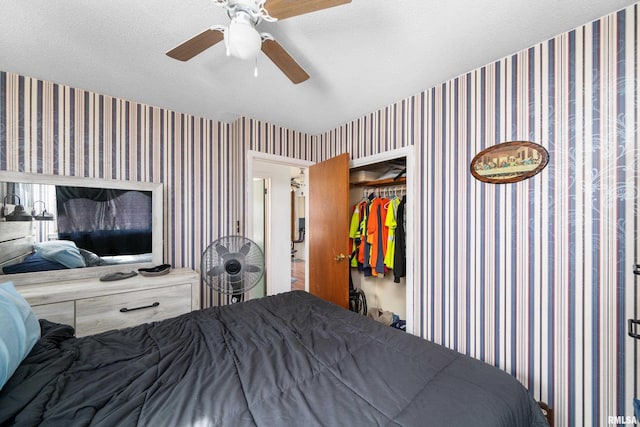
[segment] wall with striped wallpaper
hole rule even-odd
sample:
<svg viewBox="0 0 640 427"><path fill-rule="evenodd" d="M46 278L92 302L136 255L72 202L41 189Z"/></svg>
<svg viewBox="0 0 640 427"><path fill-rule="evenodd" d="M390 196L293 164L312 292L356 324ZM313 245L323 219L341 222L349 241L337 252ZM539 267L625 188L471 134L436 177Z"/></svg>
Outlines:
<svg viewBox="0 0 640 427"><path fill-rule="evenodd" d="M235 178L229 165L237 163L235 145L231 139L232 129L230 125L35 79L0 71L0 170L58 175L164 183L165 213L164 258L175 267L198 267L203 247L221 234L228 234L230 226L228 215L233 203L231 199L220 195L229 193L230 181ZM211 301L212 296L207 294L203 302Z"/></svg>
<svg viewBox="0 0 640 427"><path fill-rule="evenodd" d="M240 117L231 126L231 137L237 150L236 155L234 172L237 185L234 189L237 193L235 208L236 216L240 221L240 228L243 232L246 224L244 220L245 204L245 194L247 186L246 179L246 160L248 151L254 151L286 157L313 161L313 146L314 136L250 118Z"/></svg>
<svg viewBox="0 0 640 427"><path fill-rule="evenodd" d="M208 244L220 236L244 232L245 159L247 149L306 159L310 158L311 136L254 120L242 118L227 124L40 80L0 71L0 170L109 179L165 183L165 260L175 267L199 268L201 254ZM220 296L204 287L202 301L204 306L222 303Z"/></svg>
<svg viewBox="0 0 640 427"><path fill-rule="evenodd" d="M476 70L319 136L316 157L321 160L348 150L355 159L413 143L419 151L417 217L421 219L412 232L417 239L420 335L489 363L514 375L539 399L547 402L556 410L556 426L607 426L610 416L633 416L632 398L639 395L638 343L626 335L626 319L640 317L638 295L631 268L638 260L638 147L640 117L638 99L638 4ZM473 155L490 145L511 140L530 140L545 146L551 155L548 167L536 177L516 184L495 185L478 182L468 172Z"/></svg>
<svg viewBox="0 0 640 427"><path fill-rule="evenodd" d="M347 151L356 159L414 144L418 170L416 210L416 277L421 335L501 368L520 379L538 399L549 402L556 410L557 426L606 425L608 415L632 415L631 398L639 394L638 345L625 335L625 319L640 316L640 303L631 269L637 257L638 122L638 5L626 9L464 75L315 137L247 118L226 124L0 71L0 169L50 174L165 182L165 258L175 266L197 267L203 247L220 235L244 232L245 151L251 150L315 161ZM474 181L467 169L473 156L485 147L511 139L533 140L547 147L551 163L540 175L521 183L495 186ZM205 305L218 303L215 295L204 294Z"/></svg>

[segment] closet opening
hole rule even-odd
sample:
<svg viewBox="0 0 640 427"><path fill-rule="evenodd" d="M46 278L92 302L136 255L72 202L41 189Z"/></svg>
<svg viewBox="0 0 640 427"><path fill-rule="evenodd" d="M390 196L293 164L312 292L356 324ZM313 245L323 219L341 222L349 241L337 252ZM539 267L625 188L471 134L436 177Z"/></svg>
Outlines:
<svg viewBox="0 0 640 427"><path fill-rule="evenodd" d="M413 200L411 200L413 185L411 181L410 147L389 153L351 162L349 196L351 211L350 237L352 244L352 259L350 269L354 287L363 291L366 298L368 316L382 323L413 333L413 237L411 232L413 224L412 208Z"/></svg>

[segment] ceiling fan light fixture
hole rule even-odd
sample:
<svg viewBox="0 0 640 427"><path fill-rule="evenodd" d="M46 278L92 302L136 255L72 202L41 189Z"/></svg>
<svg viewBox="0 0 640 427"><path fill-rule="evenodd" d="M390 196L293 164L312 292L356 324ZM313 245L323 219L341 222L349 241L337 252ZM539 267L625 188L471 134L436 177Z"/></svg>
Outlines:
<svg viewBox="0 0 640 427"><path fill-rule="evenodd" d="M258 33L256 27L263 21L271 22L352 2L349 0L210 0L216 5L225 9L231 21L227 26L214 25L187 40L166 53L171 58L182 61L187 61L222 41L225 42L227 56L233 56L246 60L257 59L258 52L262 51L286 76L294 84L299 84L309 79L309 75L284 48L269 33ZM257 77L257 63L253 75Z"/></svg>
<svg viewBox="0 0 640 427"><path fill-rule="evenodd" d="M224 39L228 54L241 59L251 59L256 57L261 48L262 40L261 36L255 28L249 16L243 13L238 13L233 18L230 23L224 34Z"/></svg>

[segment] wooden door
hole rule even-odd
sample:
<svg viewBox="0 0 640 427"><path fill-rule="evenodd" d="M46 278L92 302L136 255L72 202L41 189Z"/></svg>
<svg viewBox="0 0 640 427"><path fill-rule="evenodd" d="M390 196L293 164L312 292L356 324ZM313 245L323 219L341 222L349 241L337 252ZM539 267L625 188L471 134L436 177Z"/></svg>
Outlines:
<svg viewBox="0 0 640 427"><path fill-rule="evenodd" d="M350 219L349 194L349 154L346 153L309 167L308 179L309 213L308 241L309 267L309 291L313 294L348 309L349 287L349 223Z"/></svg>

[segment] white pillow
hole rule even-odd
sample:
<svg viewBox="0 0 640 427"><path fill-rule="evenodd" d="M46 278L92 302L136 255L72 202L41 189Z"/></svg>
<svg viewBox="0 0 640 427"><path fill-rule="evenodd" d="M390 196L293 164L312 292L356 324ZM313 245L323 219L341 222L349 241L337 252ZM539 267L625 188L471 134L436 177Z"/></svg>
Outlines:
<svg viewBox="0 0 640 427"><path fill-rule="evenodd" d="M39 323L29 304L16 290L12 282L0 283L0 331L0 390L13 374L18 366L31 350L40 337L40 328Z"/></svg>

